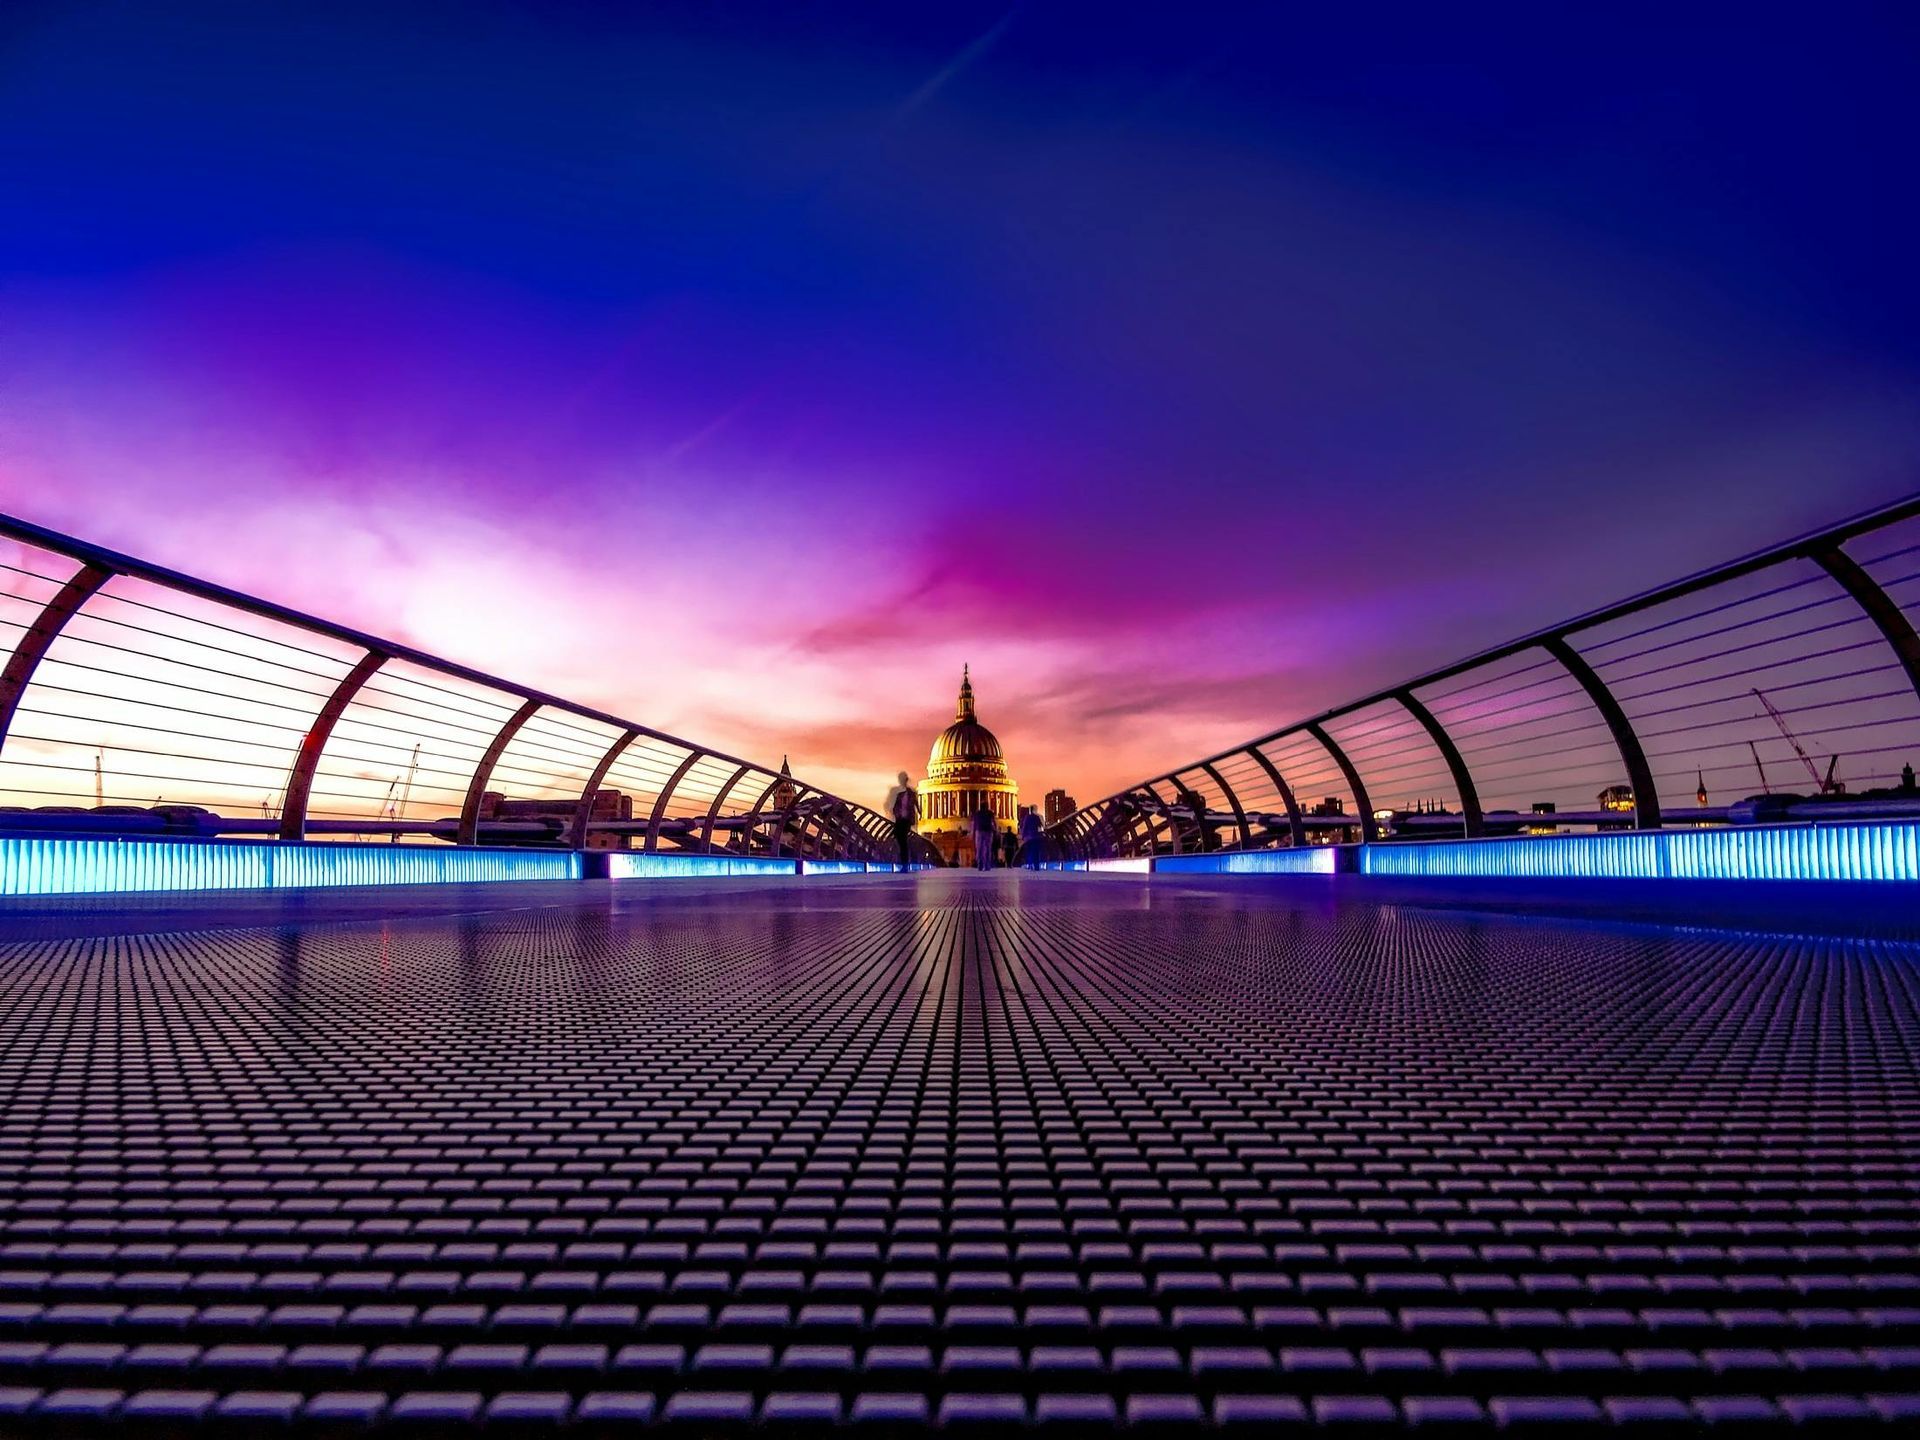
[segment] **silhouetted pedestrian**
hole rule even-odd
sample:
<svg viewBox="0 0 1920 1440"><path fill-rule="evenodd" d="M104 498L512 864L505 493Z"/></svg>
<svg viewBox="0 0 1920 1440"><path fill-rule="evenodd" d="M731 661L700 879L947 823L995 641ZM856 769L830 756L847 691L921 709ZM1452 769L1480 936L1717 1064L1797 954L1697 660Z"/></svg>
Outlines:
<svg viewBox="0 0 1920 1440"><path fill-rule="evenodd" d="M1000 861L1005 868L1013 868L1017 865L1018 843L1014 830L1010 827L1000 834Z"/></svg>
<svg viewBox="0 0 1920 1440"><path fill-rule="evenodd" d="M1042 829L1039 815L1033 807L1027 807L1021 814L1019 829L1023 863L1027 869L1040 869L1042 846Z"/></svg>
<svg viewBox="0 0 1920 1440"><path fill-rule="evenodd" d="M905 871L911 864L910 840L919 814L918 796L908 773L903 771L898 773L896 785L890 789L886 802L886 812L890 819L900 867Z"/></svg>
<svg viewBox="0 0 1920 1440"><path fill-rule="evenodd" d="M971 816L971 828L975 857L975 868L984 871L990 871L994 866L997 831L997 824L991 806L983 802Z"/></svg>

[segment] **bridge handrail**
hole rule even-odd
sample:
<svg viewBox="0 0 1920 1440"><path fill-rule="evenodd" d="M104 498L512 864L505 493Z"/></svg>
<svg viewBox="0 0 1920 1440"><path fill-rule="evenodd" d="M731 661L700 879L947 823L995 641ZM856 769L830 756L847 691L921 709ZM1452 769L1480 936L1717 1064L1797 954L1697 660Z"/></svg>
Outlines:
<svg viewBox="0 0 1920 1440"><path fill-rule="evenodd" d="M1743 640L1745 650L1801 638L1815 640L1798 658L1809 665L1863 648L1861 635L1871 635L1886 658L1882 665L1838 677L1846 681L1870 673L1899 674L1906 709L1872 724L1894 724L1920 748L1920 644L1911 615L1920 598L1902 602L1888 592L1919 577L1877 578L1872 567L1920 548L1920 532L1909 547L1861 563L1846 546L1920 519L1918 494L1579 615L1361 696L1130 785L1063 817L1049 832L1058 850L1077 857L1179 852L1193 848L1246 849L1305 843L1307 829L1351 830L1359 839L1381 839L1377 801L1353 746L1329 727L1386 706L1402 740L1431 748L1430 770L1459 807L1452 833L1472 836L1489 832L1485 757L1471 758L1450 716L1435 714L1433 688L1488 673L1532 651L1585 705L1588 721L1567 731L1604 729L1615 755L1620 793L1631 792L1631 810L1608 824L1643 829L1732 817L1728 807L1699 806L1669 819L1651 761L1672 761L1674 750L1649 751L1646 742L1685 732L1649 729L1639 701L1732 679L1739 671L1675 681L1665 690L1628 693L1613 661L1595 655L1620 641L1589 639L1619 622L1705 596L1723 602L1662 623L1678 627L1768 596L1730 598L1737 581L1805 561L1808 573L1782 590L1818 583L1828 593L1800 609L1849 601L1852 624L1831 623L1770 641ZM1798 741L1755 683L1755 717L1763 707L1772 727L1711 745L1696 742L1695 759L1731 744L1748 748L1765 784L1764 749L1778 766L1807 761ZM1337 779L1356 811L1306 814L1299 803L1303 789L1270 746L1302 739L1303 768ZM1812 672L1763 682L1781 690L1817 687L1823 677ZM1695 641L1796 613L1795 609L1694 635ZM1264 814L1241 791L1249 781L1272 801ZM1796 702L1794 714L1842 704L1831 698L1819 706ZM1237 764L1240 787L1223 771ZM1879 703L1895 698L1890 692L1867 697ZM1712 766L1701 761L1700 788ZM1267 833L1254 836L1256 818Z"/></svg>
<svg viewBox="0 0 1920 1440"><path fill-rule="evenodd" d="M385 638L59 532L17 517L0 515L0 538L70 561L78 568L64 581L21 570L59 588L22 621L5 621L18 635L10 652L0 647L0 766L16 759L8 744L16 716L27 710L36 674L72 621L89 615L115 579L137 580L215 606L232 616L247 616L358 650L359 657L308 721L283 792L281 839L305 839L306 797L336 723L350 709L362 686L395 661L520 702L512 718L496 732L462 787L467 792L458 827L458 842L474 844L486 826L477 811L488 780L524 725L536 715L560 714L604 728L617 737L583 775L575 821L558 837L578 848L595 825L587 818L595 790L634 742L652 741L684 755L671 781L655 794L644 849L657 848L675 789L691 769L704 762L736 778L763 777L741 792L761 795L760 808L779 795L782 806L731 814L716 844L719 795L694 849L721 850L742 832L741 813L748 817L746 845L765 844L775 853L793 843L822 858L892 859L889 826L876 810L793 778L785 795L781 771L590 706ZM398 824L367 817L362 833L428 833L435 824ZM88 667L96 680L103 674L127 691L152 678ZM7 591L6 598L32 607L32 597ZM224 719L204 703L202 720ZM262 645L284 645L268 636L254 635ZM267 744L235 741L239 746L266 750ZM85 800L84 787L75 785L71 798ZM210 740L203 732L178 731L195 739ZM175 667L205 668L174 660Z"/></svg>

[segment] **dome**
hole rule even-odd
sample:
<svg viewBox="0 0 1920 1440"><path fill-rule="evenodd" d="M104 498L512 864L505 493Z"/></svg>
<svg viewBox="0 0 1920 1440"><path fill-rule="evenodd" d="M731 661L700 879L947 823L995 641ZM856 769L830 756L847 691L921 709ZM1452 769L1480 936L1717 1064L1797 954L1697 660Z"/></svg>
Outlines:
<svg viewBox="0 0 1920 1440"><path fill-rule="evenodd" d="M993 779L1004 778L1006 774L1004 755L997 737L977 720L970 675L964 671L954 720L936 739L929 756L928 771L930 779L976 778Z"/></svg>
<svg viewBox="0 0 1920 1440"><path fill-rule="evenodd" d="M951 725L938 736L931 750L929 764L930 771L946 765L985 762L1003 762L1004 758L1000 744L992 732L975 720L960 720Z"/></svg>
<svg viewBox="0 0 1920 1440"><path fill-rule="evenodd" d="M973 822L982 810L990 811L998 825L1011 828L1018 820L1018 786L1011 778L1002 747L994 733L978 721L969 673L964 669L954 721L937 736L930 754L925 781L920 785L921 815L918 827L948 864L971 862Z"/></svg>

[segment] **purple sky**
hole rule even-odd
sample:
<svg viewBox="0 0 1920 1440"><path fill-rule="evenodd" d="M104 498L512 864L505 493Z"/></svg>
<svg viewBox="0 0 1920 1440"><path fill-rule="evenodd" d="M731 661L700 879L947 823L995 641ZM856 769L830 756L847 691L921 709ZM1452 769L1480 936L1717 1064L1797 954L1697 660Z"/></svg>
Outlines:
<svg viewBox="0 0 1920 1440"><path fill-rule="evenodd" d="M869 798L946 724L963 660L1028 799L1063 784L1083 799L1481 645L1914 489L1920 419L1913 197L1891 179L1916 127L1912 22L1891 7L1836 11L1817 35L1661 19L1656 45L1630 15L1599 36L1512 17L1438 30L1267 20L1204 6L1137 26L1065 7L964 7L919 20L816 7L650 6L645 18L583 6L59 6L11 9L0 38L0 337L0 508L738 751Z"/></svg>

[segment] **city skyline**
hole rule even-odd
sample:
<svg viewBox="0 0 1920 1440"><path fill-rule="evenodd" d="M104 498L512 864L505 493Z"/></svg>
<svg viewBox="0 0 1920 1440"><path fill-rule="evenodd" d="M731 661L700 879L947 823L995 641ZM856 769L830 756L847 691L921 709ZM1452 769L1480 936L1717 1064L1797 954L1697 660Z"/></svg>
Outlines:
<svg viewBox="0 0 1920 1440"><path fill-rule="evenodd" d="M42 142L0 153L0 179L29 223L0 240L0 509L753 756L872 803L898 768L920 772L963 661L992 693L990 720L1028 786L1089 798L1432 664L1907 491L1920 421L1915 289L1900 256L1915 202L1882 181L1914 102L1892 79L1910 21L1882 12L1805 37L1674 20L1662 49L1537 26L1407 24L1363 51L1339 21L1201 16L1151 29L1027 9L807 27L769 11L730 27L675 6L616 20L480 6L486 24L409 11L47 6L8 15L0 124Z"/></svg>

